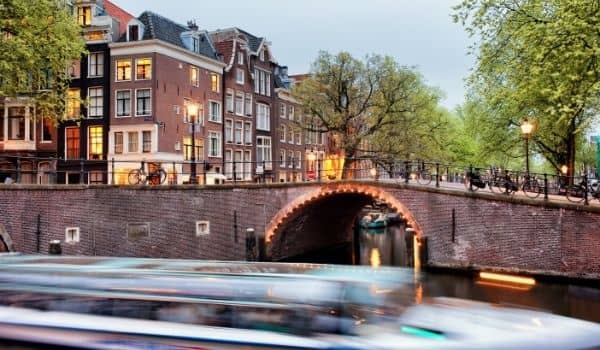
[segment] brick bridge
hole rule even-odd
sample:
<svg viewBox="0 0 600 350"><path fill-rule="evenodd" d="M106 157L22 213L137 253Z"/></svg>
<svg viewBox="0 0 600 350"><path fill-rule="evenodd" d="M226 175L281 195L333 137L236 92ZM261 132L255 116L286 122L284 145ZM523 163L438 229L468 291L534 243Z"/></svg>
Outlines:
<svg viewBox="0 0 600 350"><path fill-rule="evenodd" d="M535 201L524 198L499 196L489 193L475 193L405 184L350 182L193 187L189 186L124 187L112 186L50 186L0 185L0 249L28 253L47 252L50 240L61 240L63 254L210 259L247 259L246 230L252 227L264 240L263 258L280 260L352 241L352 224L362 207L376 200L383 202L402 216L418 237L427 239L425 262L432 266L460 268L493 268L572 277L600 278L600 208L553 202Z"/></svg>

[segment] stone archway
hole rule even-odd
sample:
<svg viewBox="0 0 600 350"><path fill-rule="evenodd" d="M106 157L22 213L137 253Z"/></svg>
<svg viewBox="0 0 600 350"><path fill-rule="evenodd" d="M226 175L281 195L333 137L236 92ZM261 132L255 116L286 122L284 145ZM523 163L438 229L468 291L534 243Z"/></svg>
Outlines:
<svg viewBox="0 0 600 350"><path fill-rule="evenodd" d="M337 234L337 242L346 238L343 234L353 227L353 220L365 204L374 201L385 203L390 209L399 214L406 223L407 227L411 229L417 237L422 237L423 233L421 227L407 207L391 194L379 187L361 184L345 183L340 184L327 184L317 189L311 191L295 199L278 212L270 222L265 231L266 259L283 258L294 251L301 251L305 249L314 248L309 240L324 240L319 244L334 244L336 239L330 237ZM335 223L331 224L329 220L338 220L339 225Z"/></svg>
<svg viewBox="0 0 600 350"><path fill-rule="evenodd" d="M15 251L14 250L14 246L11 238L6 231L3 225L1 223L0 225L0 253L11 252Z"/></svg>

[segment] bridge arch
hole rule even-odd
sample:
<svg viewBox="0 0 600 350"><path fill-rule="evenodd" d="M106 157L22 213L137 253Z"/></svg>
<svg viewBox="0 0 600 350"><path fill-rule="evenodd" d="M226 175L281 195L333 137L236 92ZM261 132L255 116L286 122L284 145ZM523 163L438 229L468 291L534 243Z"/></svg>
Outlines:
<svg viewBox="0 0 600 350"><path fill-rule="evenodd" d="M339 204L340 207L347 207L346 219L353 219L365 205L374 200L384 203L392 210L400 215L406 223L406 226L412 228L416 236L420 237L424 236L421 226L413 215L403 203L392 194L380 187L358 183L340 183L336 184L326 184L316 189L310 191L296 198L280 209L266 227L265 234L266 252L268 259L278 254L274 250L280 236L289 230L291 225L301 225L304 220L299 217L312 206L329 201L329 205ZM306 215L321 215L320 222L326 219L324 211L328 211L325 203L317 209ZM340 214L339 210L334 214ZM335 216L333 220L340 218ZM337 197L337 202L333 202Z"/></svg>
<svg viewBox="0 0 600 350"><path fill-rule="evenodd" d="M1 223L0 225L0 253L9 252L13 252L14 250L14 246L11 238L6 231L3 225Z"/></svg>

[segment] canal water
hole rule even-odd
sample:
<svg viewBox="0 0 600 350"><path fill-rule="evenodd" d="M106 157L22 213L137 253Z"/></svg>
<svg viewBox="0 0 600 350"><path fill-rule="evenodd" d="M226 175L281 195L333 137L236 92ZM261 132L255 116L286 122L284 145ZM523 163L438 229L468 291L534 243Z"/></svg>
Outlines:
<svg viewBox="0 0 600 350"><path fill-rule="evenodd" d="M420 272L415 278L415 301L419 302L426 298L444 296L462 298L524 308L534 309L596 322L600 322L600 288L590 286L562 283L536 282L535 286L528 286L497 283L489 283L472 276L445 272ZM402 266L406 267L412 265L412 255L409 242L405 239L404 225L395 225L379 229L359 229L359 255L355 262L362 265L381 266Z"/></svg>

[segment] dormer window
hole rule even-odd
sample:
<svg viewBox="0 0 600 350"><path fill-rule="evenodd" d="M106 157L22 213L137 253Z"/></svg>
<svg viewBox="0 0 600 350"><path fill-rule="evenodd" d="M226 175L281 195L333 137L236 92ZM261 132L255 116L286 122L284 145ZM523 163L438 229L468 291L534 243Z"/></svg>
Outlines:
<svg viewBox="0 0 600 350"><path fill-rule="evenodd" d="M192 51L196 53L200 52L199 51L199 38L197 37L192 37Z"/></svg>
<svg viewBox="0 0 600 350"><path fill-rule="evenodd" d="M92 11L91 7L87 6L83 6L85 7L78 7L78 24L81 26L87 26L91 25L92 17Z"/></svg>
<svg viewBox="0 0 600 350"><path fill-rule="evenodd" d="M139 26L137 25L129 25L128 38L129 38L128 41L138 41L139 39Z"/></svg>

